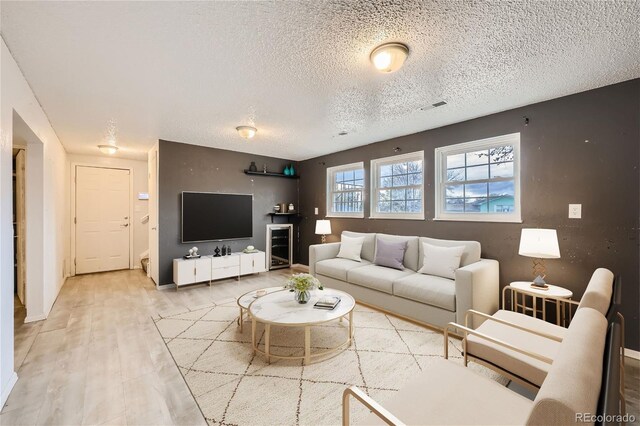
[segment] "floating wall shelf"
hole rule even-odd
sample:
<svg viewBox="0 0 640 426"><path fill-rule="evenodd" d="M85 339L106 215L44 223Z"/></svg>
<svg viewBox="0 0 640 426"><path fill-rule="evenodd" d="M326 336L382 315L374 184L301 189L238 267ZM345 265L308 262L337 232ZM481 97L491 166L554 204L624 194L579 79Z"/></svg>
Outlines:
<svg viewBox="0 0 640 426"><path fill-rule="evenodd" d="M249 170L244 170L244 173L248 175L265 176L275 177L279 177L291 179L298 179L301 177L298 175L294 175L292 176L286 175L282 173L268 172L262 172L258 171L254 172Z"/></svg>

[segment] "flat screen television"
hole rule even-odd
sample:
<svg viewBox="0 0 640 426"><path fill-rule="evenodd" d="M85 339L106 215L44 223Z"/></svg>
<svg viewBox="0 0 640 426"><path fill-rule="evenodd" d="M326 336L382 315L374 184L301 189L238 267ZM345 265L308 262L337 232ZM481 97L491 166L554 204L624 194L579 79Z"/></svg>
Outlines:
<svg viewBox="0 0 640 426"><path fill-rule="evenodd" d="M249 194L238 194L189 192L184 191L182 195L182 243L242 239L252 238L252 208L253 196Z"/></svg>

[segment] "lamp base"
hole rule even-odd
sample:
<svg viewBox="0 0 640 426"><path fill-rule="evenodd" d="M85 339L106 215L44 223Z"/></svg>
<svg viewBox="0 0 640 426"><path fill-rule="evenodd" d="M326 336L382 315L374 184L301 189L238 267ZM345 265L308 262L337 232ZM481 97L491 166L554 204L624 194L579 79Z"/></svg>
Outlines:
<svg viewBox="0 0 640 426"><path fill-rule="evenodd" d="M324 234L322 234L321 239L321 243L324 244L326 243L326 235Z"/></svg>

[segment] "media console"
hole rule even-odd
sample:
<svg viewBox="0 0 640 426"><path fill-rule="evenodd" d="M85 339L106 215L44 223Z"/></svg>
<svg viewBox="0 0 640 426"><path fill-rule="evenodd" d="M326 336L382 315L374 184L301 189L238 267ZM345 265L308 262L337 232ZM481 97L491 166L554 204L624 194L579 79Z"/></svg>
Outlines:
<svg viewBox="0 0 640 426"><path fill-rule="evenodd" d="M265 253L261 251L251 253L238 252L227 256L213 257L215 256L204 256L194 259L190 259L178 258L173 260L173 279L177 289L181 286L204 282L208 281L210 286L213 280L236 277L234 278L238 279L243 275L258 273L266 271L266 260Z"/></svg>

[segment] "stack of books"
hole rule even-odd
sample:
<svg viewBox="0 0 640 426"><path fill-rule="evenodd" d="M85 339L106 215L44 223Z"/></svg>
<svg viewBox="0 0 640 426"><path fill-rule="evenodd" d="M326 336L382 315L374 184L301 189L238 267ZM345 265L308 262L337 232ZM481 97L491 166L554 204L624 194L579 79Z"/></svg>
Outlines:
<svg viewBox="0 0 640 426"><path fill-rule="evenodd" d="M319 301L315 303L314 308L321 309L331 310L335 308L341 300L340 297L336 296L322 296Z"/></svg>

